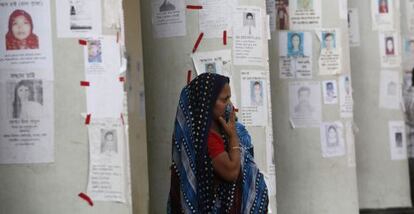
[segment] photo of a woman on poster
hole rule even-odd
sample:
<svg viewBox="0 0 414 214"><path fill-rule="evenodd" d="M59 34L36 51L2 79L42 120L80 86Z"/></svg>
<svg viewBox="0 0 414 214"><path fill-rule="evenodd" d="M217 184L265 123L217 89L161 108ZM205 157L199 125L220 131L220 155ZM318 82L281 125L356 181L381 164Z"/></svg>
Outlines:
<svg viewBox="0 0 414 214"><path fill-rule="evenodd" d="M34 81L36 80L21 80L15 85L14 90L14 97L12 105L13 107L12 118L17 119L25 119L37 117L39 116L42 110L42 105L41 103L43 99L41 84L40 80ZM37 90L35 90L35 85L37 86Z"/></svg>
<svg viewBox="0 0 414 214"><path fill-rule="evenodd" d="M8 31L5 37L6 41L6 50L34 49L38 49L39 47L38 36L33 33L33 27L34 29L33 21L29 13L23 10L18 9L11 13L9 17L8 27Z"/></svg>

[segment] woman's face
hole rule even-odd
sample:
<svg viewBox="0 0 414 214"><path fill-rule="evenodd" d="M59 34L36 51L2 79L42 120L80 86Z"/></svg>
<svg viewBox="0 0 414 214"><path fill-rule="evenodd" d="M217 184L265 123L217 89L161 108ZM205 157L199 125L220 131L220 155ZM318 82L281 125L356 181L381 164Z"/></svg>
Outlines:
<svg viewBox="0 0 414 214"><path fill-rule="evenodd" d="M392 40L387 40L387 49L388 51L392 51L394 48L394 44Z"/></svg>
<svg viewBox="0 0 414 214"><path fill-rule="evenodd" d="M29 98L30 91L28 87L23 85L21 85L17 90L17 94L21 101L27 101Z"/></svg>
<svg viewBox="0 0 414 214"><path fill-rule="evenodd" d="M300 41L300 40L299 36L295 35L293 36L292 37L292 44L294 49L299 49Z"/></svg>
<svg viewBox="0 0 414 214"><path fill-rule="evenodd" d="M113 141L113 137L114 137L112 133L110 133L106 135L105 138L106 141Z"/></svg>
<svg viewBox="0 0 414 214"><path fill-rule="evenodd" d="M332 44L333 38L332 36L327 36L325 39L325 45L326 49L331 49L332 48Z"/></svg>
<svg viewBox="0 0 414 214"><path fill-rule="evenodd" d="M254 87L254 94L255 98L257 98L261 97L261 85L260 84L256 84Z"/></svg>
<svg viewBox="0 0 414 214"><path fill-rule="evenodd" d="M27 38L30 35L31 31L31 26L29 21L22 15L20 15L15 18L12 23L12 32L15 38L16 38L19 40L23 40Z"/></svg>
<svg viewBox="0 0 414 214"><path fill-rule="evenodd" d="M99 53L99 49L98 45L90 45L89 48L89 55L94 57L98 55Z"/></svg>
<svg viewBox="0 0 414 214"><path fill-rule="evenodd" d="M328 131L328 137L331 139L336 139L337 135L337 133L335 129L333 128L329 128Z"/></svg>
<svg viewBox="0 0 414 214"><path fill-rule="evenodd" d="M227 104L231 104L230 98L231 96L231 92L230 87L228 83L226 83L219 95L216 101L213 111L213 115L215 120L217 120L220 116L224 118L226 106Z"/></svg>

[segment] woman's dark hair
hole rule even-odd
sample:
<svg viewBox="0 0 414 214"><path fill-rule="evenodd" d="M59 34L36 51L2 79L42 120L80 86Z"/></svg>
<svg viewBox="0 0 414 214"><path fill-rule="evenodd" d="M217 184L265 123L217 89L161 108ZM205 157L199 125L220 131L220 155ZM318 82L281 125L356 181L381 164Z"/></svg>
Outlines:
<svg viewBox="0 0 414 214"><path fill-rule="evenodd" d="M34 100L34 92L33 85L32 81L28 80L21 80L20 83L19 81L15 87L14 93L13 110L13 118L19 118L21 113L22 103L21 105L21 100L18 94L18 89L23 86L27 87L29 90L29 100L32 101Z"/></svg>
<svg viewBox="0 0 414 214"><path fill-rule="evenodd" d="M333 34L331 33L327 33L324 35L324 39L325 39L330 36L333 37Z"/></svg>
<svg viewBox="0 0 414 214"><path fill-rule="evenodd" d="M254 18L253 14L249 12L246 14L246 18L250 16L250 17Z"/></svg>

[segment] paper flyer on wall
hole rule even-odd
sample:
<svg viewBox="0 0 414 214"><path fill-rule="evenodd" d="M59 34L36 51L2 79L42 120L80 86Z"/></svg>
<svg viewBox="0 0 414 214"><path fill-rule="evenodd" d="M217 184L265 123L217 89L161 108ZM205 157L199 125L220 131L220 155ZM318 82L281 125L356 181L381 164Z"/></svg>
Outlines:
<svg viewBox="0 0 414 214"><path fill-rule="evenodd" d="M316 28L320 28L322 23L321 4L321 0L289 0L289 15L290 13L289 22L290 20L289 26L291 30L312 30Z"/></svg>
<svg viewBox="0 0 414 214"><path fill-rule="evenodd" d="M104 0L103 3L104 12L103 19L103 23L104 27L114 29L120 29L121 27L121 19L124 19L123 14L123 10L122 5L123 1L115 0Z"/></svg>
<svg viewBox="0 0 414 214"><path fill-rule="evenodd" d="M400 77L401 79L399 72L395 71L384 70L382 71L381 72L380 83L379 106L380 108L391 109L399 109L400 107L402 94L401 91L401 82Z"/></svg>
<svg viewBox="0 0 414 214"><path fill-rule="evenodd" d="M412 70L414 67L414 36L405 36L404 40L403 41L403 66L404 70Z"/></svg>
<svg viewBox="0 0 414 214"><path fill-rule="evenodd" d="M321 120L321 91L320 82L316 81L300 81L296 82L289 82L289 103L290 121L293 128L319 127Z"/></svg>
<svg viewBox="0 0 414 214"><path fill-rule="evenodd" d="M18 1L14 0L1 0L0 5L0 35L0 68L28 69L39 68L53 68L52 45L50 8L50 4L49 0L39 0L35 1L31 0L22 0Z"/></svg>
<svg viewBox="0 0 414 214"><path fill-rule="evenodd" d="M372 26L373 30L390 31L395 30L395 19L394 15L395 11L395 4L399 1L389 0L371 0L371 10Z"/></svg>
<svg viewBox="0 0 414 214"><path fill-rule="evenodd" d="M345 124L345 135L347 155L347 161L348 167L356 167L356 163L355 144L355 138L353 130L353 126L351 121L346 121Z"/></svg>
<svg viewBox="0 0 414 214"><path fill-rule="evenodd" d="M56 11L58 15L56 16L57 36L61 38L70 38L87 37L95 35L100 35L102 32L102 16L101 11L102 9L100 0L57 0L56 3Z"/></svg>
<svg viewBox="0 0 414 214"><path fill-rule="evenodd" d="M408 32L413 33L414 33L414 0L405 0L406 16L406 20Z"/></svg>
<svg viewBox="0 0 414 214"><path fill-rule="evenodd" d="M268 113L267 76L268 71L254 70L243 70L240 72L241 76L241 116L240 118L243 124L247 126L268 126Z"/></svg>
<svg viewBox="0 0 414 214"><path fill-rule="evenodd" d="M324 104L337 104L338 102L338 92L336 80L325 80L327 81L322 81L322 88Z"/></svg>
<svg viewBox="0 0 414 214"><path fill-rule="evenodd" d="M155 38L165 38L181 36L186 36L186 21L185 0L152 0L152 24L153 34Z"/></svg>
<svg viewBox="0 0 414 214"><path fill-rule="evenodd" d="M341 118L352 118L353 116L353 102L352 91L351 76L348 74L344 74L339 76L339 92L340 110L340 114Z"/></svg>
<svg viewBox="0 0 414 214"><path fill-rule="evenodd" d="M234 10L233 17L233 63L236 65L249 65L264 66L264 53L263 49L264 39L263 27L264 21L261 12L261 8L257 7L249 6L245 6L243 7L238 7Z"/></svg>
<svg viewBox="0 0 414 214"><path fill-rule="evenodd" d="M275 0L276 6L276 29L281 30L288 30L289 28L289 5L289 0Z"/></svg>
<svg viewBox="0 0 414 214"><path fill-rule="evenodd" d="M381 66L386 68L399 67L401 66L401 61L402 61L400 53L401 53L400 48L400 35L399 33L394 31L395 32L379 32L379 46L381 61Z"/></svg>
<svg viewBox="0 0 414 214"><path fill-rule="evenodd" d="M359 18L358 9L356 8L349 8L348 13L348 25L349 39L349 43L350 47L356 47L360 46L360 39L359 22Z"/></svg>
<svg viewBox="0 0 414 214"><path fill-rule="evenodd" d="M89 166L89 175L87 193L94 201L105 201L126 202L126 196L125 187L126 183L125 164L125 137L123 127L120 119L101 119L99 120L94 120L88 127L90 155Z"/></svg>
<svg viewBox="0 0 414 214"><path fill-rule="evenodd" d="M345 145L343 131L344 130L342 122L338 121L334 122L325 122L321 123L320 131L322 156L325 158L336 157L345 155Z"/></svg>
<svg viewBox="0 0 414 214"><path fill-rule="evenodd" d="M232 36L232 22L231 17L232 19L231 9L236 7L237 3L237 0L201 0L200 2L203 8L202 10L199 10L199 30L204 33L205 38L223 38L223 31L226 30L227 32L227 36Z"/></svg>
<svg viewBox="0 0 414 214"><path fill-rule="evenodd" d="M113 71L119 71L121 66L121 48L117 41L116 36L102 36L100 37L92 37L87 39L87 45L84 46L84 57L85 73L87 76L92 75L98 75L103 74L106 72L113 73ZM115 72L118 74L120 72Z"/></svg>
<svg viewBox="0 0 414 214"><path fill-rule="evenodd" d="M234 86L234 82L232 70L231 54L231 50L226 49L224 50L213 51L205 52L197 52L192 55L192 59L197 73L197 75L207 72L220 74L226 76L230 78L230 84L232 95L231 99L233 103L233 105L237 107L238 105L235 87Z"/></svg>
<svg viewBox="0 0 414 214"><path fill-rule="evenodd" d="M16 70L1 70L0 89L0 119L1 123L0 128L0 164L23 163L45 163L54 161L54 113L53 70L45 68L46 69Z"/></svg>
<svg viewBox="0 0 414 214"><path fill-rule="evenodd" d="M331 75L340 74L342 66L341 61L341 55L342 51L341 50L341 35L339 29L323 29L316 32L320 41L320 46L321 52L320 50L319 65L319 75Z"/></svg>
<svg viewBox="0 0 414 214"><path fill-rule="evenodd" d="M299 78L308 79L312 79L312 37L310 32L295 32L291 31L287 32L283 31L279 31L279 72L280 70L279 77L282 79Z"/></svg>
<svg viewBox="0 0 414 214"><path fill-rule="evenodd" d="M391 160L403 160L407 159L407 146L406 141L405 126L404 121L389 121L388 126L389 124L389 140L390 146Z"/></svg>
<svg viewBox="0 0 414 214"><path fill-rule="evenodd" d="M339 0L338 5L339 3L339 17L342 19L347 20L348 18L348 0Z"/></svg>

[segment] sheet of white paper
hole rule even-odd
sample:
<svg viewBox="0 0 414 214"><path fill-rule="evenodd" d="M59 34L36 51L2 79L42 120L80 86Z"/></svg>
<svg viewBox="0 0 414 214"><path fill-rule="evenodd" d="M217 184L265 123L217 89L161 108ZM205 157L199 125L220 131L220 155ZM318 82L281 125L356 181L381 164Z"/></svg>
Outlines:
<svg viewBox="0 0 414 214"><path fill-rule="evenodd" d="M227 31L227 36L232 36L232 22L231 17L232 19L231 9L236 7L237 0L201 0L200 2L203 7L203 9L199 11L199 20L200 32L204 33L205 38L222 38L224 29Z"/></svg>
<svg viewBox="0 0 414 214"><path fill-rule="evenodd" d="M287 0L276 0L276 21L275 19L276 25L276 29L281 30L288 30L289 28L289 11L290 13L289 6L289 1Z"/></svg>
<svg viewBox="0 0 414 214"><path fill-rule="evenodd" d="M380 90L379 107L381 108L392 109L398 109L400 108L401 98L402 97L401 90L401 84L399 72L395 71L383 70L382 72L381 70Z"/></svg>
<svg viewBox="0 0 414 214"><path fill-rule="evenodd" d="M323 29L316 32L320 41L320 49L321 49L320 53L319 62L319 75L329 75L340 74L342 66L341 63L341 34L339 29Z"/></svg>
<svg viewBox="0 0 414 214"><path fill-rule="evenodd" d="M0 164L19 163L45 163L54 161L54 115L53 70L49 69L33 69L29 70L0 70L0 106Z"/></svg>
<svg viewBox="0 0 414 214"><path fill-rule="evenodd" d="M324 100L324 104L337 104L338 102L338 93L336 80L325 80L327 81L322 81L323 96Z"/></svg>
<svg viewBox="0 0 414 214"><path fill-rule="evenodd" d="M348 74L344 74L340 76L339 77L339 90L340 110L340 114L341 118L352 118L353 116L353 100L352 93L351 76Z"/></svg>
<svg viewBox="0 0 414 214"><path fill-rule="evenodd" d="M270 32L274 32L276 28L276 0L266 0L266 10L267 14L269 17L269 24Z"/></svg>
<svg viewBox="0 0 414 214"><path fill-rule="evenodd" d="M243 70L239 73L241 73L241 111L241 122L247 126L268 126L268 104L267 97L268 99L267 91L267 71L255 70Z"/></svg>
<svg viewBox="0 0 414 214"><path fill-rule="evenodd" d="M321 91L320 82L316 81L303 81L299 82L289 82L289 99L290 119L293 124L294 128L318 127L320 126L321 118Z"/></svg>
<svg viewBox="0 0 414 214"><path fill-rule="evenodd" d="M343 126L342 122L338 121L334 121L336 122L323 122L321 125L320 130L321 142L322 156L325 158L336 157L345 155L345 146L343 134Z"/></svg>
<svg viewBox="0 0 414 214"><path fill-rule="evenodd" d="M400 67L402 61L400 53L401 53L400 48L400 34L397 32L379 32L379 43L381 62L381 66L387 68L389 68Z"/></svg>
<svg viewBox="0 0 414 214"><path fill-rule="evenodd" d="M313 30L321 27L322 18L321 9L321 0L289 0L289 12L290 16L289 20L290 22L289 26L291 30Z"/></svg>
<svg viewBox="0 0 414 214"><path fill-rule="evenodd" d="M297 78L310 79L312 78L312 37L310 32L291 32L279 31L279 67L280 73L279 75L281 79Z"/></svg>
<svg viewBox="0 0 414 214"><path fill-rule="evenodd" d="M356 8L350 8L348 11L348 23L349 39L350 47L356 47L360 46L360 39L359 22L359 18L358 9Z"/></svg>
<svg viewBox="0 0 414 214"><path fill-rule="evenodd" d="M116 36L103 36L101 37L95 37L87 39L87 44L84 48L84 59L86 78L90 75L103 75L107 72L119 75L119 72L113 72L115 71L119 71L121 67L121 50L120 46L117 42Z"/></svg>
<svg viewBox="0 0 414 214"><path fill-rule="evenodd" d="M104 9L104 13L103 20L104 26L108 28L119 29L121 26L121 19L123 19L123 16L122 1L118 0L105 0L104 2L103 0Z"/></svg>
<svg viewBox="0 0 414 214"><path fill-rule="evenodd" d="M395 28L395 23L394 25L395 19L394 15L395 11L395 3L397 3L393 0L371 0L371 10L372 26L373 30L390 31L394 30Z"/></svg>
<svg viewBox="0 0 414 214"><path fill-rule="evenodd" d="M185 0L152 0L152 23L153 33L155 38L164 38L182 36L186 36L186 23L185 4Z"/></svg>
<svg viewBox="0 0 414 214"><path fill-rule="evenodd" d="M403 64L404 70L412 70L414 67L414 36L407 36L404 38L403 47Z"/></svg>
<svg viewBox="0 0 414 214"><path fill-rule="evenodd" d="M347 20L348 16L348 0L339 0L339 17L342 19Z"/></svg>
<svg viewBox="0 0 414 214"><path fill-rule="evenodd" d="M197 52L192 55L193 62L198 75L207 72L220 74L226 76L230 78L230 84L232 95L232 101L234 106L238 106L237 98L237 94L234 85L233 73L232 69L231 54L231 50L225 49L227 50L222 50L206 52Z"/></svg>
<svg viewBox="0 0 414 214"><path fill-rule="evenodd" d="M102 32L102 9L100 0L57 0L56 3L56 8L57 18L56 23L57 29L57 33L58 37L63 38L69 38L88 37L96 35L100 35Z"/></svg>
<svg viewBox="0 0 414 214"><path fill-rule="evenodd" d="M122 125L120 119L103 119L99 120L95 120L88 126L90 154L89 171L89 176L87 192L90 197L95 201L105 201L126 202L126 182L127 180L125 172L125 139L124 130Z"/></svg>
<svg viewBox="0 0 414 214"><path fill-rule="evenodd" d="M355 144L355 138L352 125L353 126L351 121L347 121L346 123L345 121L345 134L347 149L347 159L348 167L356 167L356 163Z"/></svg>
<svg viewBox="0 0 414 214"><path fill-rule="evenodd" d="M414 0L405 0L406 14L406 18L407 28L410 33L414 33Z"/></svg>
<svg viewBox="0 0 414 214"><path fill-rule="evenodd" d="M261 13L261 8L257 7L249 6L243 7L238 7L234 10L233 17L233 61L235 65L249 65L264 66L264 62L263 47L265 37L263 27L264 20Z"/></svg>
<svg viewBox="0 0 414 214"><path fill-rule="evenodd" d="M0 68L26 69L41 68L46 68L53 69L52 44L51 29L50 6L49 0L36 0L38 1L22 0L18 1L14 0L1 0L0 5L0 35ZM17 24L9 27L9 23L14 23L13 22Z"/></svg>
<svg viewBox="0 0 414 214"><path fill-rule="evenodd" d="M390 145L391 159L394 160L403 160L407 159L407 153L405 129L405 125L403 121L389 121L389 141Z"/></svg>

